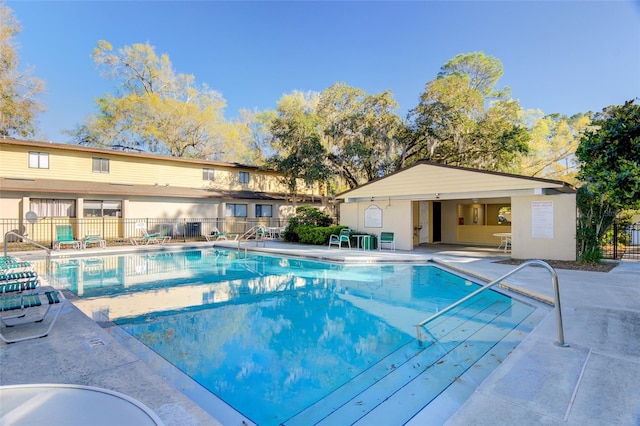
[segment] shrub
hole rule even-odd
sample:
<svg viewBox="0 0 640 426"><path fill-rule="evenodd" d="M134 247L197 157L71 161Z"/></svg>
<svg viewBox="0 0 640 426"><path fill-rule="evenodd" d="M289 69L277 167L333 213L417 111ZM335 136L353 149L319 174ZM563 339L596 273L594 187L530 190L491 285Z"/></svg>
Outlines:
<svg viewBox="0 0 640 426"><path fill-rule="evenodd" d="M309 206L300 206L296 208L296 215L289 220L289 223L285 230L283 238L288 242L301 242L298 230L301 227L326 227L331 225L333 221L331 217L317 208Z"/></svg>
<svg viewBox="0 0 640 426"><path fill-rule="evenodd" d="M314 226L302 226L297 228L297 234L300 242L305 244L320 245L327 245L331 234L339 234L341 229L346 228L345 226L316 227Z"/></svg>

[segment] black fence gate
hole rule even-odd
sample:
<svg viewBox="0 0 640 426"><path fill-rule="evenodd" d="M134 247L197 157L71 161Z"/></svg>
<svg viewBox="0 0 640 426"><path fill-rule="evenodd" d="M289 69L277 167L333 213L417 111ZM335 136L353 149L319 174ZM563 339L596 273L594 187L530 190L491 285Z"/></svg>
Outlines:
<svg viewBox="0 0 640 426"><path fill-rule="evenodd" d="M640 260L640 223L630 225L626 224L621 224L614 222L612 229L608 235L602 247L603 257L609 259L613 259L617 260L624 259L635 259Z"/></svg>

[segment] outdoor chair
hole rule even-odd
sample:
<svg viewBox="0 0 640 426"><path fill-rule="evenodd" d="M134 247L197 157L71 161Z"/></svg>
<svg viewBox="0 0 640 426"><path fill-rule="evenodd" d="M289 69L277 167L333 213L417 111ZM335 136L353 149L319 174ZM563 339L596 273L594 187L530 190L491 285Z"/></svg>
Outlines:
<svg viewBox="0 0 640 426"><path fill-rule="evenodd" d="M166 236L159 233L148 233L146 223L142 222L137 222L135 228L143 235L140 237L132 237L131 241L133 245L163 244L169 241L171 238L170 236Z"/></svg>
<svg viewBox="0 0 640 426"><path fill-rule="evenodd" d="M337 245L340 250L343 242L346 242L350 250L351 248L350 239L351 229L345 228L340 231L339 235L334 234L330 235L328 248L330 249L332 245Z"/></svg>
<svg viewBox="0 0 640 426"><path fill-rule="evenodd" d="M11 287L0 295L0 310L1 314L18 312L8 316L0 316L0 321L4 329L0 329L0 339L7 343L13 343L47 336L53 327L63 307L65 299L61 292L50 287L45 288L38 286L37 280L23 282L17 287ZM36 332L30 326L26 332L20 332L21 326L41 322L47 317L53 305L58 305L55 313L48 326L38 327ZM15 332L7 333L7 329L16 327ZM30 294L24 291L30 289L38 289ZM6 289L9 284L4 284Z"/></svg>
<svg viewBox="0 0 640 426"><path fill-rule="evenodd" d="M235 240L238 238L238 234L234 234L224 233L220 232L218 228L214 227L210 234L211 235L205 235L206 240L209 242L221 240Z"/></svg>
<svg viewBox="0 0 640 426"><path fill-rule="evenodd" d="M63 245L69 245L76 249L80 249L83 244L79 241L74 239L73 234L72 226L69 224L62 225L56 225L56 240L53 244L53 250L60 250Z"/></svg>
<svg viewBox="0 0 640 426"><path fill-rule="evenodd" d="M391 250L395 251L395 237L394 232L386 232L384 231L380 233L379 243L378 246L379 250L382 250L383 246L383 244L385 244L389 245Z"/></svg>
<svg viewBox="0 0 640 426"><path fill-rule="evenodd" d="M83 248L86 249L89 245L96 244L101 248L106 248L106 241L99 235L87 235L84 240L83 243Z"/></svg>

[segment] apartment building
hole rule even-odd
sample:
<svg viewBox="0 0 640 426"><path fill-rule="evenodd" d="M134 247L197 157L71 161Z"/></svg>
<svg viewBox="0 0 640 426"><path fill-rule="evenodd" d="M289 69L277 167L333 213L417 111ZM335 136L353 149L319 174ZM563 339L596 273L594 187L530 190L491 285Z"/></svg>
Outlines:
<svg viewBox="0 0 640 426"><path fill-rule="evenodd" d="M295 204L309 204L321 206L323 198L317 185L310 187L300 183L294 202L282 182L279 172L242 164L178 158L142 153L124 152L65 144L7 139L0 139L0 218L3 222L3 234L10 229L28 233L43 240L55 223L65 222L73 224L76 235L97 233L109 238L128 238L136 230L130 225L132 221L144 220L157 230L180 237L190 233L204 235L210 228L217 227L222 231L238 232L254 223L281 224L294 214Z"/></svg>

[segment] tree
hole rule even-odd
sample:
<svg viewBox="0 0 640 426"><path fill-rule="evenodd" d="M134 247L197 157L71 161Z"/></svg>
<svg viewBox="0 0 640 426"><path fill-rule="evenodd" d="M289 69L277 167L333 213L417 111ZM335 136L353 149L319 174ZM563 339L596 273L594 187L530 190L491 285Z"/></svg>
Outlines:
<svg viewBox="0 0 640 426"><path fill-rule="evenodd" d="M601 260L600 241L613 222L618 212L624 209L640 209L640 107L631 100L620 106L610 106L594 116L590 127L581 138L576 154L580 162L579 180L582 184L578 190L577 201L579 212L577 235L578 241L578 254L581 259L587 261Z"/></svg>
<svg viewBox="0 0 640 426"><path fill-rule="evenodd" d="M389 91L368 96L363 90L349 86L344 83L336 83L321 93L319 98L318 113L323 122L326 145L333 170L352 188L393 171L400 150L398 140L403 124L396 112L398 105Z"/></svg>
<svg viewBox="0 0 640 426"><path fill-rule="evenodd" d="M157 56L153 47L148 44L136 44L122 48L115 53L108 42L100 41L93 53L94 61L103 69L103 75L119 80L116 95L108 94L96 101L100 113L90 117L74 131L70 132L79 144L95 145L117 149L154 152L179 157L192 157L225 160L225 151L231 151L225 145L224 134L229 131L230 124L225 122L223 114L225 101L219 94L204 85L196 88L194 76L174 73L168 54ZM236 139L241 144L242 136Z"/></svg>
<svg viewBox="0 0 640 426"><path fill-rule="evenodd" d="M576 183L578 169L577 159L574 154L580 142L580 138L590 122L589 115L580 113L570 117L557 114L552 114L544 116L534 116L530 131L531 139L529 146L529 154L523 159L521 173L528 176L541 177L565 181L571 183Z"/></svg>
<svg viewBox="0 0 640 426"><path fill-rule="evenodd" d="M38 113L44 110L43 104L38 100L38 96L44 92L44 83L31 75L31 70L20 71L16 46L13 40L21 30L19 23L15 18L11 9L0 3L0 137L20 137L25 138L35 136L37 131L35 120Z"/></svg>
<svg viewBox="0 0 640 426"><path fill-rule="evenodd" d="M527 152L529 135L525 125L523 112L518 102L508 97L509 88L497 89L496 84L502 73L502 64L496 59L480 52L457 56L442 67L438 77L427 84L417 107L409 112L409 134L405 141L401 159L401 166L407 166L421 160L428 160L441 163L499 171L513 172L521 156Z"/></svg>
<svg viewBox="0 0 640 426"><path fill-rule="evenodd" d="M326 153L322 141L322 122L316 111L319 94L311 92L307 93L294 92L281 98L275 111L265 113L264 118L268 121L271 138L271 144L276 154L269 158L266 162L266 166L282 172L284 182L295 202L295 197L300 180L308 185L318 182L324 182L330 177L330 170L325 161Z"/></svg>
<svg viewBox="0 0 640 426"><path fill-rule="evenodd" d="M438 78L445 78L451 75L467 76L469 78L468 85L470 88L479 92L485 97L489 98L494 97L505 97L509 95L510 90L505 88L497 92L495 87L503 74L503 64L495 57L486 55L482 52L472 52L474 53L460 54L457 55L441 67L441 71L438 75Z"/></svg>

